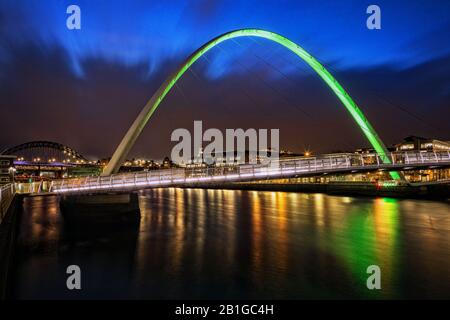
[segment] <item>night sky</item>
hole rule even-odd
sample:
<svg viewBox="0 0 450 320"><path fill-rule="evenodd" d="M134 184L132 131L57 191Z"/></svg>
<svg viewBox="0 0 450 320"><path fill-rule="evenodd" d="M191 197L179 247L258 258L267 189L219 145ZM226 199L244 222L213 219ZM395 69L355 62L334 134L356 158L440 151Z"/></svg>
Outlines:
<svg viewBox="0 0 450 320"><path fill-rule="evenodd" d="M220 1L214 0L186 1L2 0L0 4L0 86L1 120L0 149L33 140L50 140L68 145L87 157L109 157L140 110L163 81L194 50L215 36L234 29L253 27L277 32L297 43L321 61L357 102L387 145L399 142L404 136L415 135L450 140L450 1L444 1L293 1ZM348 150L369 145L338 100L318 76L306 64L283 47L262 39L239 38L222 44L201 58L183 77L152 117L130 155L160 159L169 154L174 143L170 142L170 133L177 128L193 128L193 120L203 120L205 128L280 128L281 147L299 152L309 149L315 152ZM382 30L366 29L366 7L371 4L380 5L382 14ZM81 7L81 30L67 30L66 25L66 7L75 3Z"/></svg>

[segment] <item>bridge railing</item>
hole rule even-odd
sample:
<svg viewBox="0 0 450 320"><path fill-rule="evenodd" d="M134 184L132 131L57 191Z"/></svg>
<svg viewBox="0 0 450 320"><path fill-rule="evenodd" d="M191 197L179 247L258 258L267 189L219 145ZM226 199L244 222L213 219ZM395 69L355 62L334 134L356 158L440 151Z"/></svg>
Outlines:
<svg viewBox="0 0 450 320"><path fill-rule="evenodd" d="M115 174L110 176L100 176L58 180L52 182L51 191L57 192L104 191L132 188L202 183L209 182L239 181L255 179L261 179L277 177L285 177L318 172L327 172L366 169L388 168L392 169L406 167L410 165L438 165L442 163L450 164L450 152L395 152L381 155L375 153L365 154L351 154L351 153L313 157L302 157L283 159L266 164L245 164L233 166L202 167L196 168L177 168Z"/></svg>
<svg viewBox="0 0 450 320"><path fill-rule="evenodd" d="M37 181L33 182L16 182L15 185L15 189L16 193L21 194L31 194L38 193L49 192L50 187L51 183L50 181Z"/></svg>
<svg viewBox="0 0 450 320"><path fill-rule="evenodd" d="M3 220L14 197L15 193L15 188L13 183L12 183L0 187L0 225Z"/></svg>

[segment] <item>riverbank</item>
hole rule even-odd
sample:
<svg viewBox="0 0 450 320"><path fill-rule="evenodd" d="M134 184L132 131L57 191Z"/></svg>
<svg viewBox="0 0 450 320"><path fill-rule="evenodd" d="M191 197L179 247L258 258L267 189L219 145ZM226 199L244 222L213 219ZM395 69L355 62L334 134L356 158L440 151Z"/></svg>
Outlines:
<svg viewBox="0 0 450 320"><path fill-rule="evenodd" d="M421 185L398 185L386 183L387 184L345 182L321 183L315 183L283 184L267 182L259 182L257 183L231 183L218 186L212 185L196 185L195 188L218 189L243 190L264 191L280 191L291 192L314 193L323 193L331 195L350 196L385 197L400 198L425 199L446 200L450 199L450 183L440 183Z"/></svg>

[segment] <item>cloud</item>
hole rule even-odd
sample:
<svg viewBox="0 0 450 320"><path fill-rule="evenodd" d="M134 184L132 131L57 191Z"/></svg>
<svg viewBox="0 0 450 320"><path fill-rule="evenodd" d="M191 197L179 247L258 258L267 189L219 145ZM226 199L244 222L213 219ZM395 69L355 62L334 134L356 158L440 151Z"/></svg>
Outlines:
<svg viewBox="0 0 450 320"><path fill-rule="evenodd" d="M224 10L226 2L201 0L182 5L176 2L166 5L155 2L132 2L124 14L122 4L112 2L108 10L94 2L82 2L83 22L82 32L75 35L64 29L65 12L63 3L37 1L20 7L15 1L4 1L0 6L0 104L2 119L8 119L2 126L0 149L32 140L51 140L69 145L87 156L105 157L110 155L140 110L163 81L195 47L219 33L250 23L280 32L299 42L333 66L341 66L342 70L330 70L358 103L387 143L394 143L409 134L438 137L449 140L450 96L450 57L445 45L450 25L438 29L432 20L425 26L421 36L414 36L399 27L409 28L409 16L402 11L401 23L393 24L389 32L368 35L352 17L360 10L340 3L342 18L336 17L327 5L286 2L281 5L260 1L256 7L250 2ZM308 147L320 153L336 149L349 149L368 144L337 99L317 76L296 57L262 40L255 43L238 39L242 46L227 42L220 46L232 54L224 54L220 48L207 53L208 59L200 59L183 77L154 115L131 153L160 159L171 152L170 134L174 128L184 127L191 128L194 120L204 120L204 126L222 128L280 128L282 146L297 151ZM276 67L270 67L255 56L255 52ZM383 64L368 64L378 55ZM83 71L82 77L74 71L74 63ZM325 17L318 23L317 16ZM389 20L390 8L385 16ZM409 56L408 61L398 59ZM408 55L398 54L407 51Z"/></svg>
<svg viewBox="0 0 450 320"><path fill-rule="evenodd" d="M12 57L5 69L7 77L1 80L0 93L2 118L9 120L4 122L0 139L0 148L34 140L51 140L71 146L87 156L105 157L110 155L140 110L152 94L181 61L166 60L159 72L147 77L147 64L125 65L117 61L108 61L99 56L82 60L85 77L80 79L71 71L69 54L61 47L44 48L31 44L10 49ZM206 127L231 128L281 128L281 145L297 151L308 147L320 152L342 149L350 149L367 143L340 103L318 77L309 73L294 73L287 79L283 77L273 79L267 78L267 66L260 62L244 72L229 74L219 79L211 80L207 75L208 63L204 61L193 66L194 73L188 72L161 105L148 124L132 153L159 159L171 152L170 132L179 127L191 128L194 120L203 120ZM450 55L403 70L387 66L333 72L360 105L384 140L392 144L410 133L449 139L450 131L446 119L450 119L450 102L449 89Z"/></svg>

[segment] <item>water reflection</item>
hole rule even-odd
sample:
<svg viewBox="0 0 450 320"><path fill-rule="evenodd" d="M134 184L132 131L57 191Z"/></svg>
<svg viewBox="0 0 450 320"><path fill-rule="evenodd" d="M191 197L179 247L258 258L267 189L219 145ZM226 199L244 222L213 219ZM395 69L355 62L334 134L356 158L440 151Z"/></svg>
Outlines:
<svg viewBox="0 0 450 320"><path fill-rule="evenodd" d="M450 207L447 203L407 200L337 197L320 194L192 189L171 189L144 190L140 197L141 218L139 226L114 229L94 228L94 233L65 225L59 213L57 198L27 198L20 231L15 295L20 298L53 297L76 298L298 298L403 298L450 297L450 221L448 214ZM68 294L65 288L65 267L69 264L78 264L86 270L87 282L84 290L76 296ZM382 291L370 291L366 289L367 267L374 264L382 269Z"/></svg>

